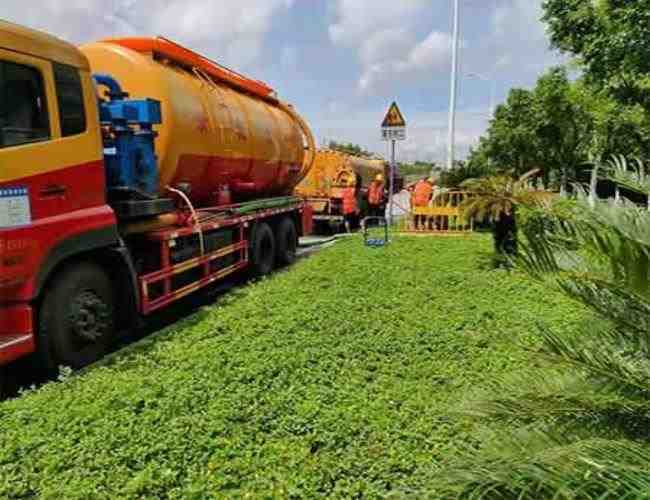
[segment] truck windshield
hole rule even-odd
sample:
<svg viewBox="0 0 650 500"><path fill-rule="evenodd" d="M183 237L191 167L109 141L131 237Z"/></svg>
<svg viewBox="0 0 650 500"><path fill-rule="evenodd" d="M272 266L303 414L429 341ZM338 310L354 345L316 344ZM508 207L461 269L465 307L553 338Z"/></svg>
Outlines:
<svg viewBox="0 0 650 500"><path fill-rule="evenodd" d="M50 138L49 124L42 76L36 68L10 62L0 62L0 148L46 140Z"/></svg>

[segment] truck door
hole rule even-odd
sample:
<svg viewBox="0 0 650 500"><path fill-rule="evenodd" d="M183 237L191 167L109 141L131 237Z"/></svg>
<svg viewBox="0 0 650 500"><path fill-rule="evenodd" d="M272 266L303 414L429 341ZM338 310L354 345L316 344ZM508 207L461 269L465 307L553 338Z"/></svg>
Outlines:
<svg viewBox="0 0 650 500"><path fill-rule="evenodd" d="M0 304L6 301L31 300L41 284L38 274L44 272L43 277L73 250L91 245L79 239L86 233L95 239L94 230L115 224L114 215L105 202L105 177L95 94L89 75L76 68L18 52L0 49L0 276L6 280L5 285L0 279Z"/></svg>
<svg viewBox="0 0 650 500"><path fill-rule="evenodd" d="M19 54L0 51L0 277L0 302L13 299L13 290L28 280L38 244L31 236L29 229L35 218L34 183L28 178L34 168L33 153L44 154L54 134L51 124L50 109L54 102L48 101L47 88L49 67L45 61Z"/></svg>

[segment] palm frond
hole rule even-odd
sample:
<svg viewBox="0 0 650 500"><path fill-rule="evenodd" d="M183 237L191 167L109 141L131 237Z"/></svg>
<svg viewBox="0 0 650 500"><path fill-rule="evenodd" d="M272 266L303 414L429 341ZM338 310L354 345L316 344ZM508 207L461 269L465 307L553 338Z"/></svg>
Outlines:
<svg viewBox="0 0 650 500"><path fill-rule="evenodd" d="M503 439L478 455L470 450L459 462L451 464L439 474L441 484L436 494L443 498L500 499L538 499L542 498L565 499L593 498L606 499L635 499L650 498L650 475L647 471L647 465L650 461L650 450L632 441L620 441L597 439L581 440L566 445L567 436L552 436L544 432L531 430L527 435L518 434L508 441Z"/></svg>
<svg viewBox="0 0 650 500"><path fill-rule="evenodd" d="M528 186L529 180L540 172L536 169L528 172L517 179L507 174L502 174L493 176L466 180L460 186L472 194L460 207L464 217L492 221L498 220L502 214L510 214L518 205L536 205L545 203L549 198L549 193L535 191Z"/></svg>
<svg viewBox="0 0 650 500"><path fill-rule="evenodd" d="M531 424L543 422L554 422L582 430L588 425L600 424L605 420L633 418L646 425L650 422L647 417L638 418L650 412L650 403L642 397L632 400L628 397L620 394L611 385L599 383L586 375L563 369L559 366L551 368L550 359L543 369L533 369L523 376L517 375L494 381L460 404L455 411L457 414L491 420L509 422L513 424Z"/></svg>
<svg viewBox="0 0 650 500"><path fill-rule="evenodd" d="M528 235L528 242L521 246L520 267L538 279L545 274L569 270L573 271L576 278L585 275L611 282L631 290L644 297L650 297L650 212L633 207L616 207L598 201L594 207L579 202L576 209L567 217L556 217L551 231L545 234Z"/></svg>
<svg viewBox="0 0 650 500"><path fill-rule="evenodd" d="M534 177L540 173L540 169L532 169L519 177L518 182L523 183Z"/></svg>
<svg viewBox="0 0 650 500"><path fill-rule="evenodd" d="M618 185L632 191L650 196L650 176L645 165L639 158L629 162L624 156L616 156L609 160L602 170L602 178L612 181Z"/></svg>
<svg viewBox="0 0 650 500"><path fill-rule="evenodd" d="M635 398L647 401L650 409L650 361L645 350L634 350L636 344L630 341L629 336L617 329L596 327L596 334L590 333L588 329L580 335L569 335L556 333L546 329L542 335L543 339L544 353L559 363L563 363L577 369L590 379L597 381L601 390L622 394L629 398Z"/></svg>
<svg viewBox="0 0 650 500"><path fill-rule="evenodd" d="M650 356L650 303L643 298L615 284L582 276L568 276L557 280L558 285L565 293L594 310L601 318L605 318L612 324L617 325L618 335L624 335L626 340L632 344L634 350L641 351Z"/></svg>

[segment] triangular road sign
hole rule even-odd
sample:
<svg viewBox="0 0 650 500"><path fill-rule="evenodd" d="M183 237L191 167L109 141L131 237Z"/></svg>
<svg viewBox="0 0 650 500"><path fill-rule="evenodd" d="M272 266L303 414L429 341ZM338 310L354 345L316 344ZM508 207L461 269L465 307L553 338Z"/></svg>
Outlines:
<svg viewBox="0 0 650 500"><path fill-rule="evenodd" d="M396 102L393 102L390 107L382 123L382 127L406 127L406 123L404 118Z"/></svg>

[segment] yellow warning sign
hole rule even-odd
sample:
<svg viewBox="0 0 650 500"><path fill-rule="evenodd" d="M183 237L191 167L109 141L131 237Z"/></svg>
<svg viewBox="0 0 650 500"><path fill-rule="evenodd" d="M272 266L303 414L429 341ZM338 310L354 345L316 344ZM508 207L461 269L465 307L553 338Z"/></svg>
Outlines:
<svg viewBox="0 0 650 500"><path fill-rule="evenodd" d="M404 118L396 102L393 102L390 107L382 123L382 127L386 128L391 127L406 127L406 123Z"/></svg>

